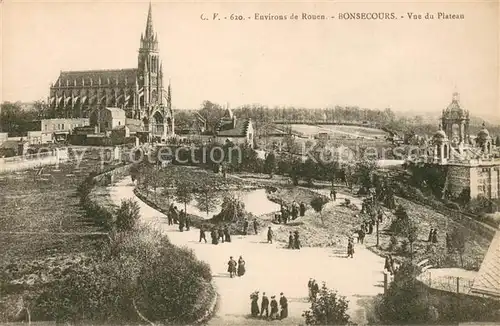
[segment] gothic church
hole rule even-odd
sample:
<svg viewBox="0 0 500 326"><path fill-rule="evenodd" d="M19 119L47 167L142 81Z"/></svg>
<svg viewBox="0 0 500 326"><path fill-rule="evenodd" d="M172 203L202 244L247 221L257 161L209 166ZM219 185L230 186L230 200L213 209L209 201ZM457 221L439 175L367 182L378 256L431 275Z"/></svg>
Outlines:
<svg viewBox="0 0 500 326"><path fill-rule="evenodd" d="M51 85L48 102L51 108L56 112L58 117L75 118L90 118L90 124L96 124L101 109L107 107L122 108L125 112L128 119L140 119L145 131L149 131L154 136L161 136L172 135L174 131L174 120L171 102L171 88L169 82L168 89L164 89L164 77L159 52L157 36L153 29L152 10L150 2L145 32L141 36L137 68L112 70L66 71L61 71L56 83Z"/></svg>

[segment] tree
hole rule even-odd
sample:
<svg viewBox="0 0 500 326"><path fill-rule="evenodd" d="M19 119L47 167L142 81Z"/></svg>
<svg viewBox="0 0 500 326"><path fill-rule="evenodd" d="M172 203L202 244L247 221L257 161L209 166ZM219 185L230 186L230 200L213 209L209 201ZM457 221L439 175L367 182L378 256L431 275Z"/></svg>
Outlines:
<svg viewBox="0 0 500 326"><path fill-rule="evenodd" d="M450 236L450 242L449 244L452 250L456 251L459 255L462 268L463 268L463 255L465 251L466 243L466 238L464 230L461 228L455 228L452 232Z"/></svg>
<svg viewBox="0 0 500 326"><path fill-rule="evenodd" d="M322 211L326 203L328 202L326 198L319 196L314 198L313 198L310 203L312 208L318 213L319 213L323 224L324 224L324 219L322 213Z"/></svg>
<svg viewBox="0 0 500 326"><path fill-rule="evenodd" d="M182 203L184 203L184 211L187 215L187 205L193 198L193 189L192 185L188 182L184 180L182 180L176 184L176 192L175 192L177 200Z"/></svg>
<svg viewBox="0 0 500 326"><path fill-rule="evenodd" d="M121 205L118 209L116 213L116 226L117 230L122 232L125 231L129 231L135 228L140 217L140 209L138 203L131 199L121 201Z"/></svg>
<svg viewBox="0 0 500 326"><path fill-rule="evenodd" d="M350 317L347 313L349 300L348 302L345 297L338 294L338 293L327 288L324 282L315 301L312 301L310 309L304 312L302 316L305 318L306 325L345 325L349 323Z"/></svg>
<svg viewBox="0 0 500 326"><path fill-rule="evenodd" d="M210 185L205 185L200 188L199 192L195 193L196 205L201 211L205 211L208 216L210 212L214 211L217 207L220 201L220 197L219 197L217 189Z"/></svg>
<svg viewBox="0 0 500 326"><path fill-rule="evenodd" d="M500 135L497 135L495 142L495 144L497 147L500 146Z"/></svg>
<svg viewBox="0 0 500 326"><path fill-rule="evenodd" d="M245 206L243 202L238 198L234 194L228 193L223 199L221 206L221 212L213 218L218 221L229 222L234 222L241 218L245 216Z"/></svg>
<svg viewBox="0 0 500 326"><path fill-rule="evenodd" d="M266 157L265 159L264 166L264 171L269 174L270 178L274 177L273 176L273 174L276 168L276 158L274 153L273 152L269 152Z"/></svg>
<svg viewBox="0 0 500 326"><path fill-rule="evenodd" d="M418 238L418 229L419 231L418 223L415 219L411 218L408 218L404 224L403 234L407 239L410 245L410 258L413 259L413 247L414 241L415 243Z"/></svg>
<svg viewBox="0 0 500 326"><path fill-rule="evenodd" d="M388 289L376 302L375 310L380 320L380 324L424 324L435 321L436 318L435 309L429 299L425 286L416 280L416 276L418 273L418 267L410 262L406 261L400 267Z"/></svg>

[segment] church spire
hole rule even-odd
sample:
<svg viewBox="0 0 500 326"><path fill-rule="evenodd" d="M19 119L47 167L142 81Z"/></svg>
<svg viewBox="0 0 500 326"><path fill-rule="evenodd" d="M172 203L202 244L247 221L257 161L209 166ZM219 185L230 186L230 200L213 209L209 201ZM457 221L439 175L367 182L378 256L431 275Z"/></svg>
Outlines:
<svg viewBox="0 0 500 326"><path fill-rule="evenodd" d="M148 13L146 27L144 38L149 40L154 38L154 34L152 16L152 6L150 1L149 6L149 8Z"/></svg>

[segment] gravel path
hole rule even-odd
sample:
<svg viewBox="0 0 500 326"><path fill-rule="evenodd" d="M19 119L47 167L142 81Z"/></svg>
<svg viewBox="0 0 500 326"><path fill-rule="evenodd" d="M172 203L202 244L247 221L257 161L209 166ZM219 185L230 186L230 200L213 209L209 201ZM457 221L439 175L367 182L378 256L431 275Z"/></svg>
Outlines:
<svg viewBox="0 0 500 326"><path fill-rule="evenodd" d="M335 252L330 248L303 248L299 251L284 249L284 243L267 244L265 234L244 236L234 236L231 243L220 244L216 246L198 242L199 230L193 229L188 232L180 232L173 226L168 226L164 215L141 201L133 194L133 185L126 178L110 188L112 201L118 205L122 199L134 198L139 203L142 221L156 227L169 237L173 244L193 249L198 258L208 263L211 267L220 298L220 304L215 317L209 323L213 325L246 325L253 324L266 325L265 321L249 319L250 307L249 295L254 291L266 292L268 296L275 295L279 300L279 293L283 291L289 302L289 319L273 322L284 325L303 323L302 312L310 307L307 301L307 283L310 277L314 278L319 282L325 281L328 287L338 290L341 295L346 295L350 302L349 313L354 322L365 323L363 309L356 303L360 299L383 292L383 268L384 260L360 245L356 245L354 259L347 259L343 250ZM227 271L227 261L231 255L237 260L240 255L246 260L247 272L242 278L229 278Z"/></svg>

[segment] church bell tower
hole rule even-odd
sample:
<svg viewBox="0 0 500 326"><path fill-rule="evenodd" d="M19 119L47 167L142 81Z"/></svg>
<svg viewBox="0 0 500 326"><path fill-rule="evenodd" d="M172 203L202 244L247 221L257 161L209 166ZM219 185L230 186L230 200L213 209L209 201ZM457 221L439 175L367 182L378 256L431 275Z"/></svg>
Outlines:
<svg viewBox="0 0 500 326"><path fill-rule="evenodd" d="M137 116L142 119L146 130L152 132L153 136L157 136L166 137L172 119L172 113L166 104L167 93L163 86L163 77L162 64L159 56L158 39L153 27L152 7L150 2L149 7L145 31L141 36L138 58L137 81L138 87L138 112ZM168 133L172 134L173 130Z"/></svg>

